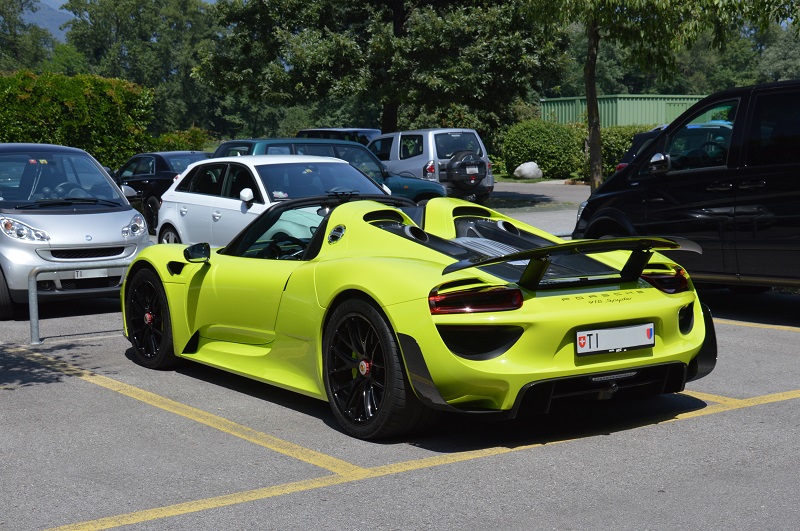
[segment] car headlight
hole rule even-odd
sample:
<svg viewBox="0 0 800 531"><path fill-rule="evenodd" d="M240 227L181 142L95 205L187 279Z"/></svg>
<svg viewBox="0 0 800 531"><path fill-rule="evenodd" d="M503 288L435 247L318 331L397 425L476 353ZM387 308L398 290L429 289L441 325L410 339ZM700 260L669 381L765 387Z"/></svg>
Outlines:
<svg viewBox="0 0 800 531"><path fill-rule="evenodd" d="M137 213L131 220L128 225L122 228L122 236L126 238L133 237L138 237L142 235L147 232L146 223L142 215Z"/></svg>
<svg viewBox="0 0 800 531"><path fill-rule="evenodd" d="M581 216L583 211L587 205L587 201L583 201L579 206L578 208L577 215L577 219L580 220Z"/></svg>
<svg viewBox="0 0 800 531"><path fill-rule="evenodd" d="M10 237L18 240L29 241L46 241L50 240L50 236L43 230L37 229L16 220L0 216L0 226L5 234Z"/></svg>

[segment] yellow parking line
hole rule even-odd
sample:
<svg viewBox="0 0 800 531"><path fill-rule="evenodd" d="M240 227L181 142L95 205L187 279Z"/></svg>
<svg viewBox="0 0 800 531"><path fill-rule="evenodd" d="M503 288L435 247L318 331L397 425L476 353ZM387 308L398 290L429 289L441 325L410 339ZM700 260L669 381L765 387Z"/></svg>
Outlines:
<svg viewBox="0 0 800 531"><path fill-rule="evenodd" d="M338 459L268 435L235 423L228 420L104 376L98 375L37 353L30 353L42 364L113 391L206 425L283 454L331 471L332 475L181 503L57 527L49 531L94 531L171 517L311 490L372 478L425 469L567 442L571 439L513 447L498 447L430 457L369 468L359 467ZM687 391L683 393L713 404L700 410L679 414L665 422L686 419L749 407L800 398L800 389L745 399L738 399L694 391Z"/></svg>
<svg viewBox="0 0 800 531"><path fill-rule="evenodd" d="M92 373L58 360L54 360L38 353L31 353L39 362L63 373L79 377L86 381L213 428L296 459L319 467L334 473L352 476L362 476L366 474L366 469L327 455L260 432L218 416L107 377Z"/></svg>
<svg viewBox="0 0 800 531"><path fill-rule="evenodd" d="M737 326L758 328L774 330L778 330L794 332L800 332L800 327L778 325L774 325L733 320L718 318L714 317L713 320L715 324L723 324Z"/></svg>

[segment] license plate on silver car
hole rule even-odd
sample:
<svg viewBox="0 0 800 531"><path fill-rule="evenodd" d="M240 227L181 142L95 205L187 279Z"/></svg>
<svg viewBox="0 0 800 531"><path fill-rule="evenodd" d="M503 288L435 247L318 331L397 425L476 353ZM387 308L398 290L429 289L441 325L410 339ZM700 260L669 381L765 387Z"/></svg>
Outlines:
<svg viewBox="0 0 800 531"><path fill-rule="evenodd" d="M577 331L575 346L577 356L593 354L622 352L630 350L652 347L655 343L654 323L647 323L631 326Z"/></svg>
<svg viewBox="0 0 800 531"><path fill-rule="evenodd" d="M98 278L108 277L108 269L89 269L85 270L75 270L75 279Z"/></svg>

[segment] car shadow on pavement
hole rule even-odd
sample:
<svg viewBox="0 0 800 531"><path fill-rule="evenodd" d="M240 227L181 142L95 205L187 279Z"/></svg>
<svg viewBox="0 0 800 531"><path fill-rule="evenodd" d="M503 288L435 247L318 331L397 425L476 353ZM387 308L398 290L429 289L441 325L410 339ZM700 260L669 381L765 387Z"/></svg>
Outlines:
<svg viewBox="0 0 800 531"><path fill-rule="evenodd" d="M781 326L800 327L800 295L786 291L768 291L764 293L742 293L723 288L716 289L706 288L699 288L699 296L701 301L710 307L712 317L760 324Z"/></svg>
<svg viewBox="0 0 800 531"><path fill-rule="evenodd" d="M674 420L678 415L703 409L707 406L706 402L684 394L671 394L635 399L599 401L582 401L555 405L547 415L521 416L513 420L491 421L468 415L445 414L433 429L408 442L420 447L437 452L462 452L494 447L516 448L521 446L542 445L621 432Z"/></svg>

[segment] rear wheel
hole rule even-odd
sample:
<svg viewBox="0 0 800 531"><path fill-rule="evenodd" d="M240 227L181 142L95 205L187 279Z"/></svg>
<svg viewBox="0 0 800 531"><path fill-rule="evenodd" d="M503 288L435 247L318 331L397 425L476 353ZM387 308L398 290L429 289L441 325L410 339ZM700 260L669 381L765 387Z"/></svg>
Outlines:
<svg viewBox="0 0 800 531"><path fill-rule="evenodd" d="M160 208L160 204L158 200L155 196L150 196L145 201L143 207L144 213L150 235L154 235L158 224L158 212Z"/></svg>
<svg viewBox="0 0 800 531"><path fill-rule="evenodd" d="M174 228L170 226L166 226L161 232L159 238L159 243L173 243L180 244L181 240L180 236Z"/></svg>
<svg viewBox="0 0 800 531"><path fill-rule="evenodd" d="M146 367L154 369L171 368L179 359L174 355L170 314L166 295L159 277L150 269L139 269L130 280L127 291L125 305L128 336L134 348L136 361Z"/></svg>
<svg viewBox="0 0 800 531"><path fill-rule="evenodd" d="M323 342L323 374L327 396L335 417L346 433L355 437L366 439L384 438L405 433L415 427L423 417L424 409L412 391L404 373L397 344L393 333L385 318L375 306L362 299L351 299L344 302L335 309L326 327Z"/></svg>

